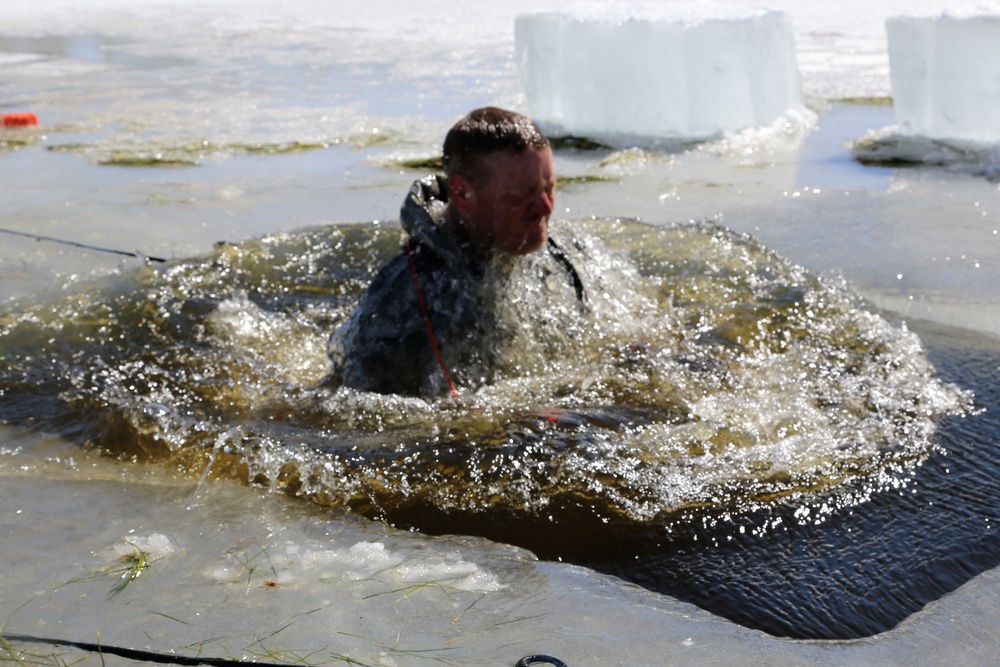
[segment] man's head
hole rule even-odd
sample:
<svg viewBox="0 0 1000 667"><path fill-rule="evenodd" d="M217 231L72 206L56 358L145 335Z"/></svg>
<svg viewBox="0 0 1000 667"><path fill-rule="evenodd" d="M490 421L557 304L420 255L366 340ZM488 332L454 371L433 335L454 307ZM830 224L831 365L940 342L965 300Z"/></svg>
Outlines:
<svg viewBox="0 0 1000 667"><path fill-rule="evenodd" d="M555 182L551 151L548 140L532 120L520 114L492 107L487 107L470 112L449 131L444 144L444 165L449 187L449 214L463 229L475 247L487 254L521 255L536 251L544 245L547 238L549 217L553 210Z"/></svg>

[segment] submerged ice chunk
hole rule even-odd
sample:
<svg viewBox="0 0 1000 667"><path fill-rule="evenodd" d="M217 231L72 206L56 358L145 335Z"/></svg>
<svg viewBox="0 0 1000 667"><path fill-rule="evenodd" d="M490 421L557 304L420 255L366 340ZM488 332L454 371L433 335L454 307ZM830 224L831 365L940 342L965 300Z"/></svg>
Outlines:
<svg viewBox="0 0 1000 667"><path fill-rule="evenodd" d="M782 12L733 9L699 4L695 13L680 14L678 5L632 3L626 7L616 4L575 7L572 13L542 13L519 15L515 23L516 57L531 116L554 130L594 137L618 136L680 139L703 139L724 132L770 124L791 111L797 113L803 109L800 80L790 22Z"/></svg>
<svg viewBox="0 0 1000 667"><path fill-rule="evenodd" d="M947 14L934 17L900 16L886 20L892 89L897 122L901 134L932 138L994 143L1000 141L1000 15L976 15L962 16Z"/></svg>

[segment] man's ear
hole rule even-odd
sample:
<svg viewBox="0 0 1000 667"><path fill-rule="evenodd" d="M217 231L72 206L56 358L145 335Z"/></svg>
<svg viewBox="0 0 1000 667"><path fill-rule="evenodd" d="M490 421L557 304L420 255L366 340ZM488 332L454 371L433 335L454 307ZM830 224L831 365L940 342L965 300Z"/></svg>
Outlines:
<svg viewBox="0 0 1000 667"><path fill-rule="evenodd" d="M474 188L471 182L460 174L451 174L447 180L449 199L450 204L461 214L466 214L470 212L475 200L475 193Z"/></svg>

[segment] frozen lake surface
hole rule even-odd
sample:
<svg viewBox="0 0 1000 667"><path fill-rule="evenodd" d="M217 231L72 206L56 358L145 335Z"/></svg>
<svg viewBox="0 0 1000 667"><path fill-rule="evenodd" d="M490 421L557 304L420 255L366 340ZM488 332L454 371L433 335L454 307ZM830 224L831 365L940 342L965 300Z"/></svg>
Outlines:
<svg viewBox="0 0 1000 667"><path fill-rule="evenodd" d="M588 564L645 586L478 537L430 535L392 528L347 511L177 469L181 462L129 463L76 447L72 427L26 423L0 427L0 515L4 533L0 604L5 632L267 662L504 665L530 653L550 653L572 664L992 664L999 597L996 477L987 463L998 442L996 369L1000 368L1000 250L997 183L962 168L863 168L845 144L894 122L891 106L840 102L890 94L883 17L904 13L938 13L946 7L936 2L847 2L826 9L785 0L768 4L791 17L812 124L744 133L674 150L559 150L555 167L570 180L560 186L556 216L565 222L633 218L664 228L702 219L754 237L773 251L834 284L842 278L894 326L916 331L943 379L975 393L979 414L943 418L923 465L858 485L850 502L801 502L686 528L674 522L674 547L631 568L593 556ZM217 241L239 243L265 235L335 224L385 221L393 231L401 197L420 172L405 161L435 157L446 128L464 111L486 104L525 108L514 64L513 18L520 12L565 7L567 3L484 3L290 2L281 4L179 2L140 8L110 0L76 3L44 0L6 10L0 33L0 113L29 110L39 114L40 128L0 133L0 227L169 258L208 256ZM878 606L894 595L896 580L916 580L926 589L906 599L930 602L881 634L858 641L786 641L753 629L753 618L723 619L675 597L734 610L754 591L777 587L760 563L782 563L777 577ZM0 241L0 325L10 332L19 312L44 321L46 305L96 293L100 285L133 285L140 261L7 235ZM135 546L150 555L149 569L117 595L109 595ZM51 332L51 342L94 315L98 299L84 296ZM768 602L788 606L787 628L803 624L793 586ZM55 652L70 662L78 653L31 644L41 663ZM926 515L928 535L952 528L940 544L923 540L918 528ZM41 344L37 360L60 358ZM0 337L5 364L15 349ZM784 609L770 608L775 633ZM951 504L958 512L919 510ZM832 546L862 544L837 555Z"/></svg>

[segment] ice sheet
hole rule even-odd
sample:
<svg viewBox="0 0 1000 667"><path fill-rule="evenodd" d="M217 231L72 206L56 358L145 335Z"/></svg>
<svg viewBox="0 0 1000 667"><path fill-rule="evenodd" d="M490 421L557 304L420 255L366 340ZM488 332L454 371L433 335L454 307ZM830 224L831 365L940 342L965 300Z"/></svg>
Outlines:
<svg viewBox="0 0 1000 667"><path fill-rule="evenodd" d="M1000 62L1000 14L961 15L945 14L937 17L898 16L888 19L886 25L894 102L899 129L903 135L918 135L939 139L992 143L1000 141L1000 74L996 70L996 63Z"/></svg>
<svg viewBox="0 0 1000 667"><path fill-rule="evenodd" d="M786 15L776 12L735 12L730 8L695 5L696 11L666 11L663 5L638 4L632 12L615 5L556 13L518 15L515 30L516 59L530 114L553 131L628 143L638 138L699 139L750 127L770 125L783 116L801 114L803 107L791 25Z"/></svg>

